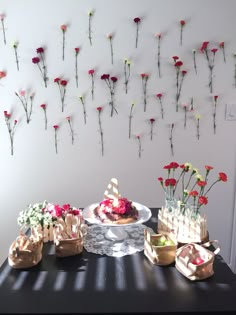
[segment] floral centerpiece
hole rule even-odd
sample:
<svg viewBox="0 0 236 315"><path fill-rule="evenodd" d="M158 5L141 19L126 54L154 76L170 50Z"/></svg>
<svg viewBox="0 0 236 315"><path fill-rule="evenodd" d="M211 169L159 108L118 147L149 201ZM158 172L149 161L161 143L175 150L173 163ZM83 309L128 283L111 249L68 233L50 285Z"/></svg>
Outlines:
<svg viewBox="0 0 236 315"><path fill-rule="evenodd" d="M82 211L75 207L71 207L69 203L61 206L57 204L48 203L46 200L40 203L31 204L24 210L20 212L17 220L18 224L22 227L29 228L34 231L35 234L39 235L43 238L45 242L54 240L54 230L57 226L60 221L66 222L66 218L68 214L73 217L78 217L81 223L83 222Z"/></svg>
<svg viewBox="0 0 236 315"><path fill-rule="evenodd" d="M219 182L227 182L227 176L224 172L219 172L215 180L209 183L209 176L214 168L209 165L205 165L205 170L203 175L190 163L186 163L180 164L176 162L171 162L163 167L167 172L166 178L159 177L158 180L165 194L165 205L160 212L158 216L158 225L160 230L170 230L174 229L177 234L181 234L183 239L187 239L200 241L207 237L207 224L206 217L199 212L203 206L208 204L208 194L214 185Z"/></svg>

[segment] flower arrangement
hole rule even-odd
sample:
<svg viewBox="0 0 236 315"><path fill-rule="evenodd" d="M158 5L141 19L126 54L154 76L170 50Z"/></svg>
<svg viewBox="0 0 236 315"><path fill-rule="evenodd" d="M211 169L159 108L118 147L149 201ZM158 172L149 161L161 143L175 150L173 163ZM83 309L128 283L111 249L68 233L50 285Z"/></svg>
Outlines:
<svg viewBox="0 0 236 315"><path fill-rule="evenodd" d="M95 13L91 10L89 11L88 12L89 21L88 25L89 23L88 32L88 36L91 47L92 45L92 37L91 33L92 35L91 25L91 21L94 14Z"/></svg>
<svg viewBox="0 0 236 315"><path fill-rule="evenodd" d="M113 55L114 57L113 48L113 37L114 37L112 33L108 33L110 34L107 34L107 39L109 40L110 46L111 59L111 63L113 66Z"/></svg>
<svg viewBox="0 0 236 315"><path fill-rule="evenodd" d="M197 69L196 56L196 49L194 49L192 50L193 56L194 69L196 74L197 76Z"/></svg>
<svg viewBox="0 0 236 315"><path fill-rule="evenodd" d="M54 140L56 155L58 152L58 148L57 141L58 143L57 138L57 134L59 127L59 125L53 125L54 131Z"/></svg>
<svg viewBox="0 0 236 315"><path fill-rule="evenodd" d="M149 78L149 74L143 73L140 74L142 81L142 88L143 92L144 104L144 112L146 112L147 102L147 82Z"/></svg>
<svg viewBox="0 0 236 315"><path fill-rule="evenodd" d="M6 111L4 111L5 122L6 122L7 127L10 139L11 149L11 154L12 156L14 152L14 148L13 144L14 140L15 128L17 123L17 119L16 121L15 119L12 126L10 122L11 114Z"/></svg>
<svg viewBox="0 0 236 315"><path fill-rule="evenodd" d="M74 131L72 125L71 117L69 116L67 116L66 119L68 123L70 130L71 135L72 145L74 144Z"/></svg>
<svg viewBox="0 0 236 315"><path fill-rule="evenodd" d="M54 81L58 86L60 94L61 102L61 107L63 113L64 110L64 104L66 91L66 87L68 83L68 82L69 81L65 80L62 79L58 77L54 79Z"/></svg>
<svg viewBox="0 0 236 315"><path fill-rule="evenodd" d="M0 18L2 27L3 37L3 41L6 46L6 39L5 24L4 22L5 18L5 14L0 14Z"/></svg>
<svg viewBox="0 0 236 315"><path fill-rule="evenodd" d="M101 107L97 107L98 117L99 129L101 142L101 146L102 156L104 155L104 146L103 135L103 131L101 123L101 117L102 107L100 106Z"/></svg>
<svg viewBox="0 0 236 315"><path fill-rule="evenodd" d="M44 113L44 118L45 126L45 130L47 130L47 114L46 110L47 108L46 104L41 104L40 106L42 109Z"/></svg>
<svg viewBox="0 0 236 315"><path fill-rule="evenodd" d="M18 44L19 45L18 41L14 41L12 44L12 46L14 50L16 63L17 69L19 72L19 65L18 54L18 50L17 52L18 48Z"/></svg>
<svg viewBox="0 0 236 315"><path fill-rule="evenodd" d="M81 216L82 212L79 208L73 207L69 204L65 204L61 206L59 204L55 204L49 203L46 200L40 203L29 204L27 208L19 213L17 221L20 226L29 227L35 227L40 226L42 227L51 225L51 223L54 227L57 222L58 218L65 218L67 214L71 214L75 216Z"/></svg>
<svg viewBox="0 0 236 315"><path fill-rule="evenodd" d="M180 29L180 44L182 47L183 37L183 29L186 24L186 21L185 20L181 20L179 21Z"/></svg>
<svg viewBox="0 0 236 315"><path fill-rule="evenodd" d="M133 101L131 104L129 118L129 140L131 138L131 134L132 124L132 118L133 118L132 114L133 108L135 104Z"/></svg>
<svg viewBox="0 0 236 315"><path fill-rule="evenodd" d="M208 190L207 187L209 180L209 175L213 168L213 167L209 165L205 165L205 174L202 176L198 169L194 167L191 163L187 163L180 164L176 162L172 162L169 164L164 166L163 169L167 170L167 176L165 180L161 177L157 178L164 192L179 201L180 209L184 215L187 207L187 203L191 203L193 206L192 212L193 211L192 215L196 217L199 213L200 208L204 205L208 205L208 194L214 185L219 182L227 182L227 176L225 173L221 172L218 173L218 177L210 184ZM176 171L177 173L179 169L179 174L177 177Z"/></svg>
<svg viewBox="0 0 236 315"><path fill-rule="evenodd" d="M15 92L15 94L19 99L22 105L25 112L27 124L29 124L31 118L33 103L34 94L32 92L29 96L30 100L30 105L28 102L28 97L26 97L26 91L24 90L20 90L19 93Z"/></svg>
<svg viewBox="0 0 236 315"><path fill-rule="evenodd" d="M157 51L157 65L159 78L161 78L161 73L160 58L160 52L161 46L160 48L162 35L161 33L157 33L156 35L155 33L155 38L156 38L158 42L157 46L158 44Z"/></svg>
<svg viewBox="0 0 236 315"><path fill-rule="evenodd" d="M47 79L48 81L47 74L47 69L45 63L44 48L42 47L40 47L36 49L36 52L41 56L39 57L34 57L33 56L32 61L35 65L36 63L38 67L43 79L45 87L47 87ZM40 66L40 61L42 61L42 66Z"/></svg>
<svg viewBox="0 0 236 315"><path fill-rule="evenodd" d="M164 111L163 107L162 98L163 94L162 93L158 93L157 95L156 93L156 97L160 100L159 101L161 108L161 116L163 120L164 118Z"/></svg>
<svg viewBox="0 0 236 315"><path fill-rule="evenodd" d="M91 77L91 95L93 101L94 98L94 80L95 70L94 69L90 69L88 72L88 73Z"/></svg>
<svg viewBox="0 0 236 315"><path fill-rule="evenodd" d="M208 84L210 91L210 93L213 93L213 72L215 64L215 57L216 53L218 50L217 48L213 48L209 51L208 47L209 43L210 42L206 41L202 43L200 50L205 56L208 64L209 72L209 84ZM212 55L210 56L209 54L211 51Z"/></svg>
<svg viewBox="0 0 236 315"><path fill-rule="evenodd" d="M138 46L139 32L139 25L141 22L141 18L139 17L135 17L133 20L136 25L136 35L135 44L135 48L139 47Z"/></svg>
<svg viewBox="0 0 236 315"><path fill-rule="evenodd" d="M79 100L81 101L83 108L84 123L85 125L86 123L86 117L87 117L85 104L83 96L79 96Z"/></svg>
<svg viewBox="0 0 236 315"><path fill-rule="evenodd" d="M213 111L213 131L215 135L216 133L216 112L218 97L218 95L214 95L213 100L214 100Z"/></svg>
<svg viewBox="0 0 236 315"><path fill-rule="evenodd" d="M124 81L125 87L125 91L127 95L128 90L128 86L130 75L130 71L131 61L126 58L124 60L124 71L125 83Z"/></svg>
<svg viewBox="0 0 236 315"><path fill-rule="evenodd" d="M155 122L155 119L154 118L150 118L149 120L150 124L150 128L151 126L150 131L150 139L152 142L153 136L153 126Z"/></svg>
<svg viewBox="0 0 236 315"><path fill-rule="evenodd" d="M226 63L225 48L225 42L223 41L219 43L219 47L222 51L223 57L224 62Z"/></svg>
<svg viewBox="0 0 236 315"><path fill-rule="evenodd" d="M187 73L187 71L185 70L181 70L183 63L184 62L180 61L178 56L173 56L175 71L176 69L176 112L178 112L179 103L178 105L178 103L180 98L183 82L184 78Z"/></svg>
<svg viewBox="0 0 236 315"><path fill-rule="evenodd" d="M170 126L170 134L169 138L171 151L171 154L173 157L174 153L173 138L174 123L171 123Z"/></svg>
<svg viewBox="0 0 236 315"><path fill-rule="evenodd" d="M65 54L65 34L67 30L67 26L66 24L62 24L60 27L60 30L61 28L63 38L62 39L62 59L64 62Z"/></svg>
<svg viewBox="0 0 236 315"><path fill-rule="evenodd" d="M76 86L78 89L78 56L80 49L79 47L75 47L74 49L75 53L75 74Z"/></svg>
<svg viewBox="0 0 236 315"><path fill-rule="evenodd" d="M110 95L110 101L109 103L111 107L111 117L113 116L114 112L115 111L118 115L118 113L114 105L114 101L115 87L116 83L118 79L118 78L114 76L110 77L110 75L108 74L104 74L101 76L101 80L103 80L105 82L109 89Z"/></svg>
<svg viewBox="0 0 236 315"><path fill-rule="evenodd" d="M138 142L138 155L140 159L141 157L142 149L141 136L140 135L136 135L136 138Z"/></svg>

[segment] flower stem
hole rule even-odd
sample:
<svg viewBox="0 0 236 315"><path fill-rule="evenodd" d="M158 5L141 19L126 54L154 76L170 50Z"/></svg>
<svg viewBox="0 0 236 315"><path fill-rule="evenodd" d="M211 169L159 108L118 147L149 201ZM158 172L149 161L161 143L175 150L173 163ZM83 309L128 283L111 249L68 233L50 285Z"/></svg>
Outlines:
<svg viewBox="0 0 236 315"><path fill-rule="evenodd" d="M101 143L102 157L104 154L104 145L103 136L103 132L101 122L101 111L98 111L99 126L100 133Z"/></svg>
<svg viewBox="0 0 236 315"><path fill-rule="evenodd" d="M6 40L5 27L3 19L1 19L2 28L3 34L3 38L5 46L6 44Z"/></svg>
<svg viewBox="0 0 236 315"><path fill-rule="evenodd" d="M200 137L200 119L197 119L197 138L199 141Z"/></svg>
<svg viewBox="0 0 236 315"><path fill-rule="evenodd" d="M86 110L84 101L82 97L80 97L80 98L83 108L84 122L85 125L86 123Z"/></svg>
<svg viewBox="0 0 236 315"><path fill-rule="evenodd" d="M113 49L112 38L110 38L110 44L111 58L111 63L113 66Z"/></svg>
<svg viewBox="0 0 236 315"><path fill-rule="evenodd" d="M72 146L74 143L74 133L71 122L69 119L68 121L71 133Z"/></svg>
<svg viewBox="0 0 236 315"><path fill-rule="evenodd" d="M140 159L141 157L141 150L142 152L141 144L141 140L139 136L138 139L138 155Z"/></svg>
<svg viewBox="0 0 236 315"><path fill-rule="evenodd" d="M63 35L63 36L62 51L62 59L64 62L65 52L65 32L63 29L63 33L62 31Z"/></svg>
<svg viewBox="0 0 236 315"><path fill-rule="evenodd" d="M45 123L45 130L47 130L47 118L46 109L44 109L44 113Z"/></svg>
<svg viewBox="0 0 236 315"><path fill-rule="evenodd" d="M91 74L91 81L92 79L91 87L91 91L92 101L94 98L94 76L95 75Z"/></svg>
<svg viewBox="0 0 236 315"><path fill-rule="evenodd" d="M53 129L55 130L54 138L55 142L55 147L56 155L58 153L57 142L57 129Z"/></svg>
<svg viewBox="0 0 236 315"><path fill-rule="evenodd" d="M91 24L92 14L89 14L89 36L88 36L91 47L92 46L92 42L91 29Z"/></svg>
<svg viewBox="0 0 236 315"><path fill-rule="evenodd" d="M127 95L128 89L128 85L130 74L130 64L127 64L127 62L124 63L124 68L125 82L124 81L125 85L125 91Z"/></svg>
<svg viewBox="0 0 236 315"><path fill-rule="evenodd" d="M157 65L159 78L161 78L161 74L160 59L160 44L161 38L159 35L158 40L158 45L157 60Z"/></svg>
<svg viewBox="0 0 236 315"><path fill-rule="evenodd" d="M129 140L131 137L131 130L132 116L133 118L132 113L134 105L134 103L132 103L130 111L129 120Z"/></svg>
<svg viewBox="0 0 236 315"><path fill-rule="evenodd" d="M77 54L75 54L75 72L76 86L78 89L78 61Z"/></svg>
<svg viewBox="0 0 236 315"><path fill-rule="evenodd" d="M19 62L18 58L17 49L18 48L14 47L15 56L17 68L18 72L19 70Z"/></svg>
<svg viewBox="0 0 236 315"><path fill-rule="evenodd" d="M169 136L170 143L172 157L174 155L173 140L173 131L174 125L172 122L170 132L170 138Z"/></svg>
<svg viewBox="0 0 236 315"><path fill-rule="evenodd" d="M196 58L196 51L194 51L193 54L194 67L196 75L197 75L197 71Z"/></svg>
<svg viewBox="0 0 236 315"><path fill-rule="evenodd" d="M135 48L139 47L138 46L138 42L139 32L139 23L136 23L136 37Z"/></svg>

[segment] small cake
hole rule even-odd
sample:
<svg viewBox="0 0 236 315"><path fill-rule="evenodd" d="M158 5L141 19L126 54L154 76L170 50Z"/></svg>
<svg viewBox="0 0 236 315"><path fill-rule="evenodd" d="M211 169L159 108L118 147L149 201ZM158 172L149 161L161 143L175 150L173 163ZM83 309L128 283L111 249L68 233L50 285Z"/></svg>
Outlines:
<svg viewBox="0 0 236 315"><path fill-rule="evenodd" d="M118 180L112 177L104 193L104 198L94 210L93 215L97 218L103 223L124 224L134 222L138 220L139 215L138 211L132 202L126 198L122 197L119 192L118 185Z"/></svg>
<svg viewBox="0 0 236 315"><path fill-rule="evenodd" d="M101 202L99 204L94 210L95 217L100 219L102 223L104 223L125 224L137 221L138 217L138 212L134 205L133 206L132 201L131 201L126 198L122 198L120 197L116 199L105 199Z"/></svg>

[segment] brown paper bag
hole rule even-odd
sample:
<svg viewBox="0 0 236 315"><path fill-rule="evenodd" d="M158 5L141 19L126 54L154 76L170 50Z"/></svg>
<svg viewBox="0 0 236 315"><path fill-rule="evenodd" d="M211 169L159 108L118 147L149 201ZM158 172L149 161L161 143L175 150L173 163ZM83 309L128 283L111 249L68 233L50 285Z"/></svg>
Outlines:
<svg viewBox="0 0 236 315"><path fill-rule="evenodd" d="M32 267L36 265L41 261L42 257L42 251L43 243L41 239L37 239L32 235L29 237L27 236L21 231L19 236L16 239L11 245L9 249L8 258L8 262L11 267L15 269L21 269L28 268Z"/></svg>
<svg viewBox="0 0 236 315"><path fill-rule="evenodd" d="M176 253L176 263L175 265L176 269L186 277L192 281L205 279L210 277L214 274L213 265L216 253L219 253L220 249L218 245L218 241L214 240L201 245L196 243L190 243L180 247ZM214 252L211 251L206 248L215 243L217 246Z"/></svg>

